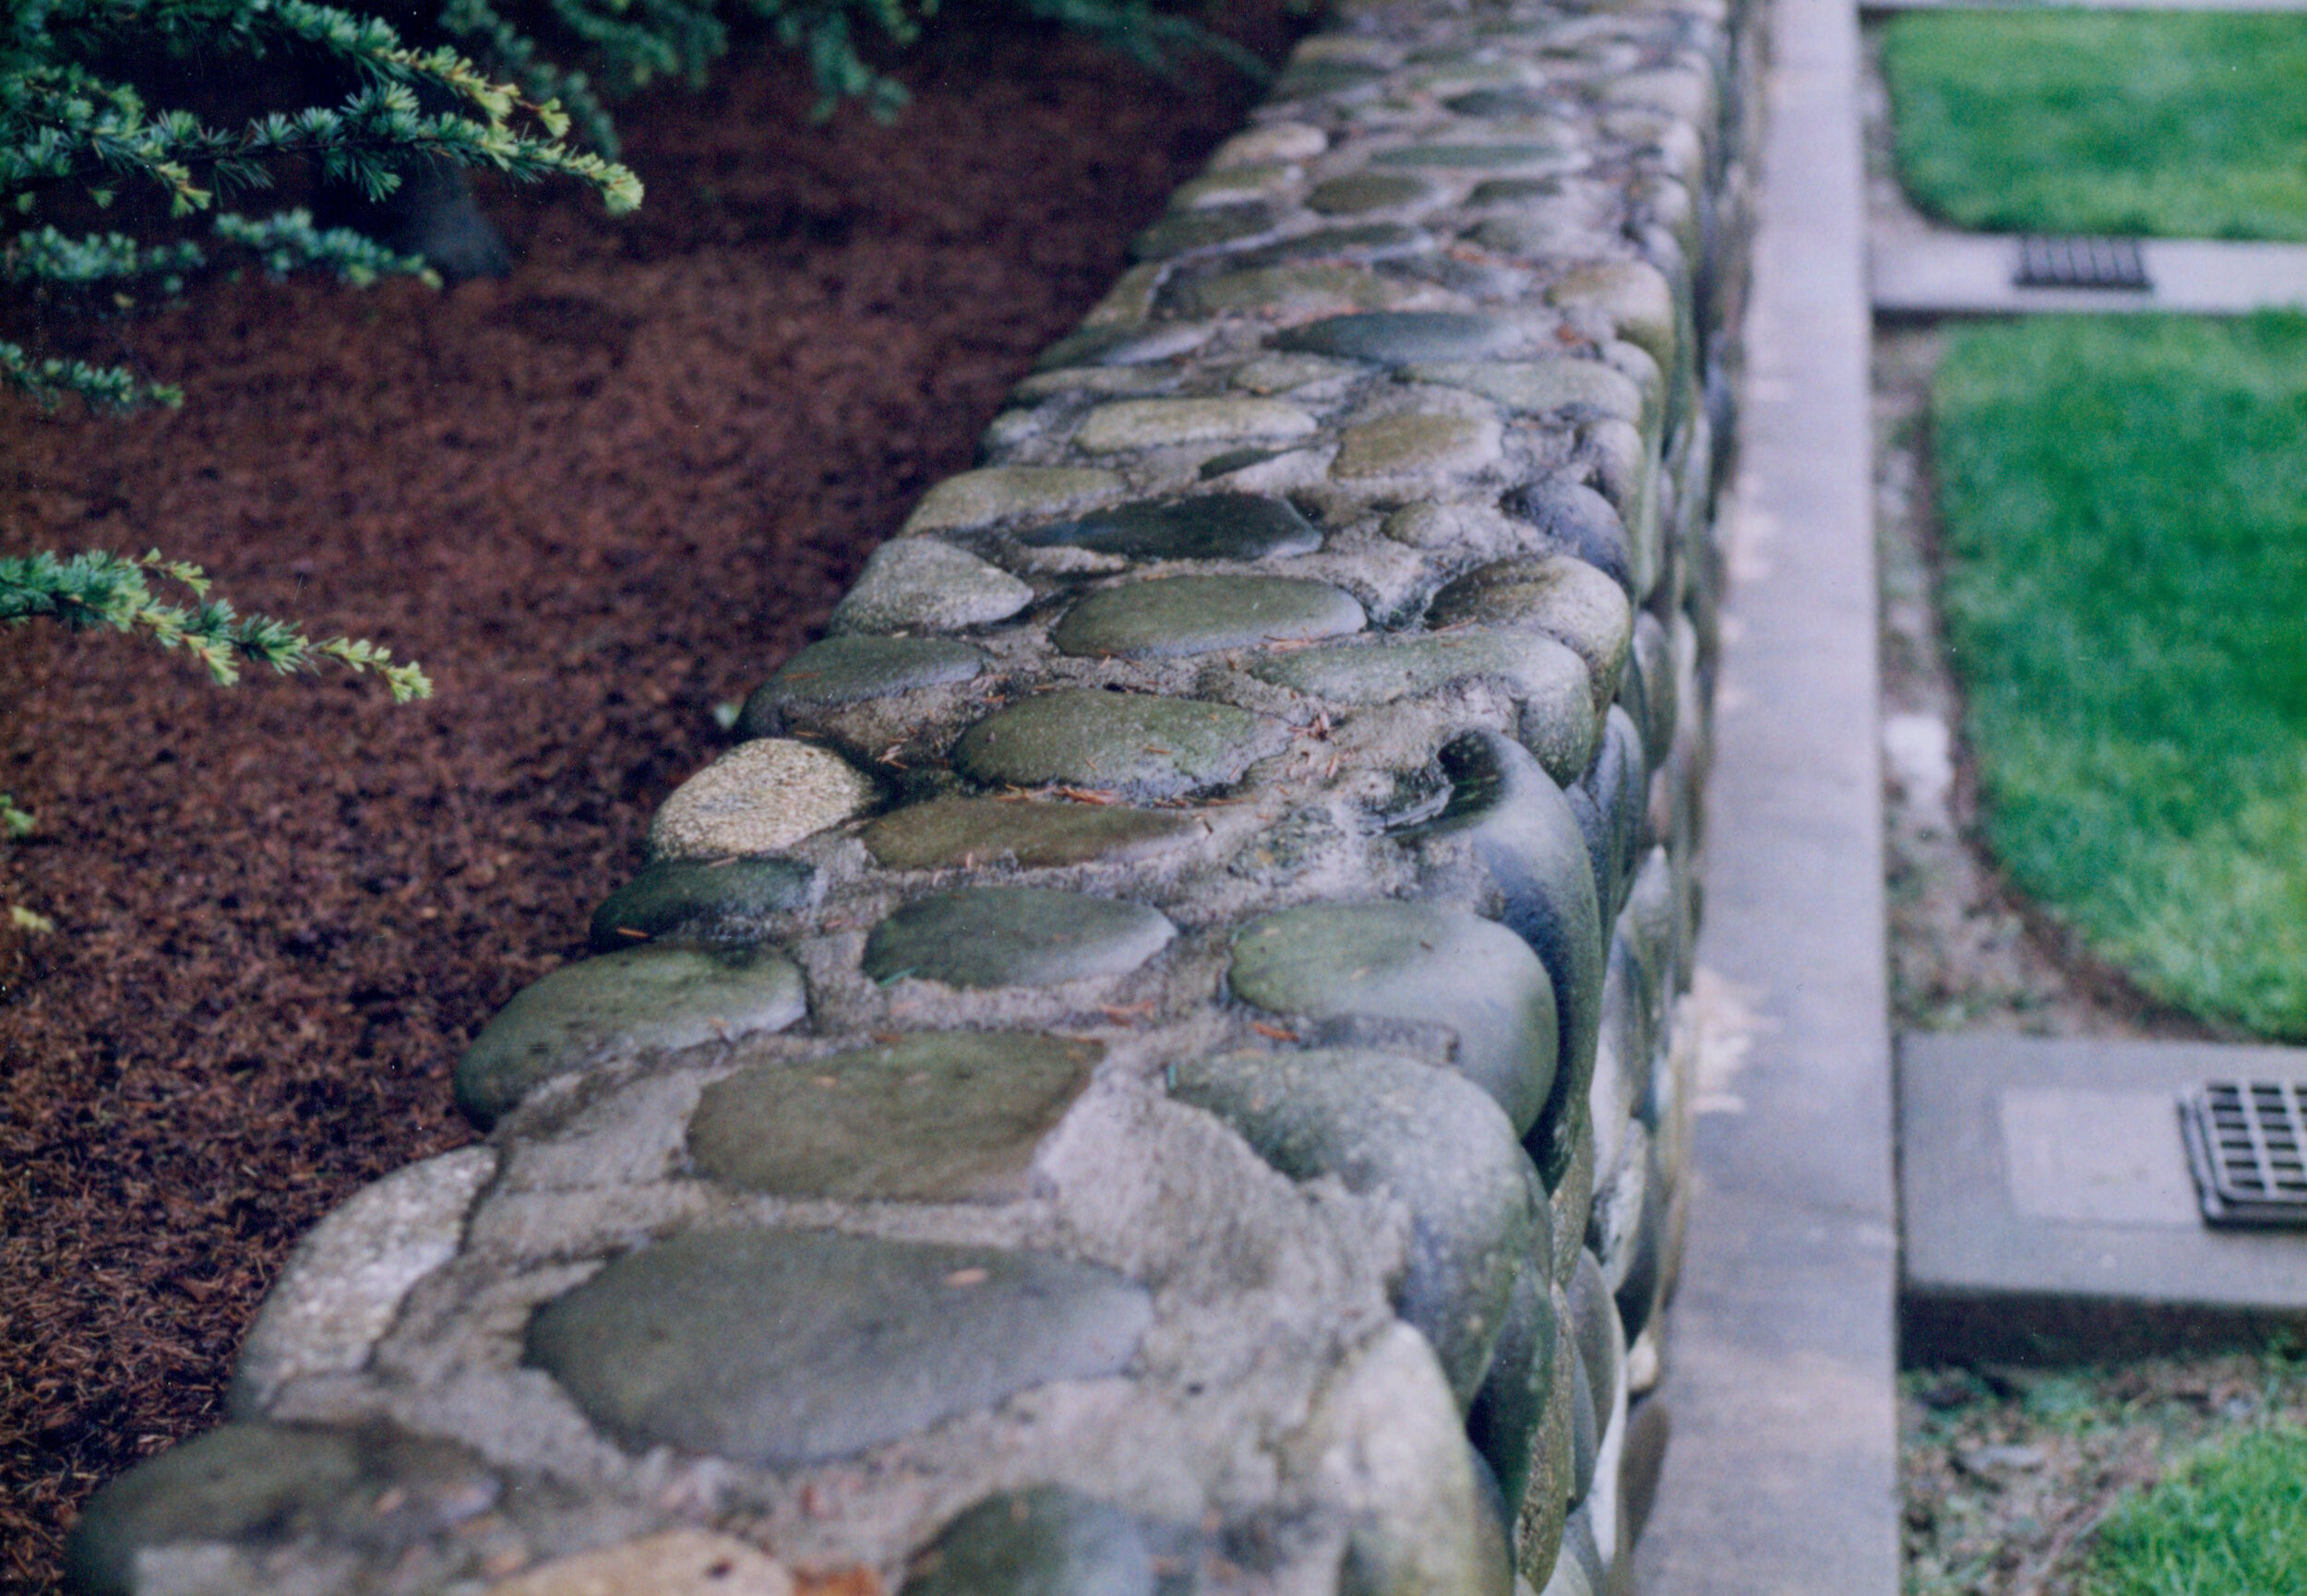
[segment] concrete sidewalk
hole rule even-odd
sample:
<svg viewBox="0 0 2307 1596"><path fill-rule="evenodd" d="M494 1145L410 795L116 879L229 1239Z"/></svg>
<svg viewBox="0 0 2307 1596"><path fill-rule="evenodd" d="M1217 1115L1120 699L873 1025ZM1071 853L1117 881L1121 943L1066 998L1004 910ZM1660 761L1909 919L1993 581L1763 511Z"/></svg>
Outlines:
<svg viewBox="0 0 2307 1596"><path fill-rule="evenodd" d="M2140 249L2151 288L2147 292L2014 287L2021 242L2014 236L1965 233L1895 224L1876 226L1871 252L1871 296L1877 314L1913 317L2057 311L2110 312L2156 311L2226 315L2307 304L2307 245L2200 240L2141 240Z"/></svg>
<svg viewBox="0 0 2307 1596"><path fill-rule="evenodd" d="M1857 14L1851 0L1781 0L1774 24L1771 114L1748 342L1743 461L1735 506L1699 994L1715 1064L1702 1090L1691 1227L1668 1355L1677 1430L1637 1567L1644 1596L1889 1596L1899 1590L1894 1345L1895 1261L1876 676L1876 597L1871 528L1868 341ZM1750 1050L1734 1076L1721 1068L1740 1043Z"/></svg>

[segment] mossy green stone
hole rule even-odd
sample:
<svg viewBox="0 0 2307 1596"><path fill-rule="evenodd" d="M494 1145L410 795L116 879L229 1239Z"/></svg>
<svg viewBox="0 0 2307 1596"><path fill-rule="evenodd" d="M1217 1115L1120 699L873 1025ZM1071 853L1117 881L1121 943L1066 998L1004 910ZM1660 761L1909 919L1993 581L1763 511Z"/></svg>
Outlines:
<svg viewBox="0 0 2307 1596"><path fill-rule="evenodd" d="M1174 211L1141 232L1130 244L1130 254L1137 260L1159 260L1265 232L1275 225L1272 208L1262 203L1210 206Z"/></svg>
<svg viewBox="0 0 2307 1596"><path fill-rule="evenodd" d="M1429 251L1436 246L1430 234L1399 222L1386 221L1320 230L1239 253L1229 259L1244 269L1285 265L1294 261L1338 258L1364 261L1390 259Z"/></svg>
<svg viewBox="0 0 2307 1596"><path fill-rule="evenodd" d="M598 1425L637 1453L657 1446L760 1466L794 1467L852 1455L1054 1380L1098 1378L1123 1371L1153 1318L1146 1292L1109 1269L1044 1255L912 1244L830 1233L722 1230L684 1233L628 1254L533 1316L525 1333L527 1362L548 1372Z"/></svg>
<svg viewBox="0 0 2307 1596"><path fill-rule="evenodd" d="M1422 903L1385 901L1311 906L1264 916L1234 939L1229 982L1236 995L1261 1009L1326 1018L1357 1015L1441 1026L1455 1033L1452 1065L1500 1105L1519 1136L1530 1130L1547 1099L1556 1073L1558 1023L1550 981L1540 959L1511 930L1469 913Z"/></svg>
<svg viewBox="0 0 2307 1596"><path fill-rule="evenodd" d="M1468 1435L1489 1463L1507 1503L1521 1503L1528 1483L1548 1399L1551 1395L1561 1335L1554 1313L1549 1209L1544 1245L1520 1260L1488 1374L1468 1413Z"/></svg>
<svg viewBox="0 0 2307 1596"><path fill-rule="evenodd" d="M563 966L516 995L474 1040L456 1066L454 1084L459 1105L484 1129L547 1078L649 1051L674 1050L784 1029L807 1013L807 991L799 969L785 956L764 948L719 953L675 947L645 947Z"/></svg>
<svg viewBox="0 0 2307 1596"><path fill-rule="evenodd" d="M1480 169L1529 165L1560 159L1565 152L1561 147L1549 144L1513 142L1412 145L1381 151L1370 158L1371 166L1394 168Z"/></svg>
<svg viewBox="0 0 2307 1596"><path fill-rule="evenodd" d="M1008 860L1023 869L1058 868L1095 863L1130 864L1156 856L1207 834L1205 826L1190 815L1173 810L1147 810L1114 804L1054 803L981 798L944 798L898 810L872 823L861 839L879 863L889 868L905 870L981 866Z"/></svg>
<svg viewBox="0 0 2307 1596"><path fill-rule="evenodd" d="M1495 562L1452 581L1437 593L1428 611L1427 623L1435 629L1464 624L1531 628L1558 638L1578 653L1590 671L1597 701L1605 704L1613 697L1632 643L1634 613L1622 587L1596 566L1572 556L1556 556Z"/></svg>
<svg viewBox="0 0 2307 1596"><path fill-rule="evenodd" d="M1471 1404L1488 1367L1518 1280L1541 1252L1551 1260L1550 1220L1537 1179L1507 1118L1483 1090L1463 1077L1419 1061L1363 1049L1201 1056L1177 1063L1171 1072L1171 1095L1217 1114L1234 1127L1267 1162L1297 1180L1336 1174L1354 1192L1382 1191L1405 1204L1412 1221L1410 1257L1395 1294L1397 1310L1432 1343L1462 1410Z"/></svg>
<svg viewBox="0 0 2307 1596"><path fill-rule="evenodd" d="M966 987L1046 985L1077 979L1126 974L1146 962L1173 938L1176 927L1161 913L1142 904L1046 888L989 887L957 889L912 900L875 927L865 947L864 973L884 983L908 976Z"/></svg>
<svg viewBox="0 0 2307 1596"><path fill-rule="evenodd" d="M1321 214L1349 214L1416 205L1433 197L1436 192L1430 185L1416 177L1399 173L1358 173L1329 180L1316 186L1306 198L1309 208Z"/></svg>
<svg viewBox="0 0 2307 1596"><path fill-rule="evenodd" d="M1164 1570L1185 1561L1177 1556L1159 1557L1142 1524L1118 1507L1057 1486L1039 1486L1022 1491L998 1493L973 1505L945 1526L933 1542L911 1558L900 1596L1156 1596L1157 1591L1184 1589ZM1164 1553L1185 1551L1184 1538L1174 1531L1160 1537Z"/></svg>
<svg viewBox="0 0 2307 1596"><path fill-rule="evenodd" d="M1034 1150L1086 1085L1103 1049L1094 1042L1025 1032L946 1032L909 1037L893 1044L807 1061L783 1060L748 1068L707 1087L690 1120L687 1140L696 1172L710 1179L781 1197L853 1201L999 1202L1029 1196Z"/></svg>
<svg viewBox="0 0 2307 1596"><path fill-rule="evenodd" d="M1560 178L1502 178L1486 180L1476 185L1469 196L1468 204L1472 207L1512 205L1558 197L1563 193L1563 185Z"/></svg>
<svg viewBox="0 0 2307 1596"><path fill-rule="evenodd" d="M1325 61L1304 61L1291 64L1273 88L1273 101L1278 103L1295 98L1318 96L1374 83L1384 77L1383 69L1356 63Z"/></svg>
<svg viewBox="0 0 2307 1596"><path fill-rule="evenodd" d="M1161 799L1237 780L1251 763L1285 748L1288 731L1277 721L1227 705L1094 689L1067 689L1037 696L997 712L972 727L956 746L955 765L963 774L981 782L1031 787L1054 783Z"/></svg>
<svg viewBox="0 0 2307 1596"><path fill-rule="evenodd" d="M1431 362L1406 365L1399 374L1404 380L1436 384L1472 391L1522 413L1539 414L1572 409L1591 411L1606 416L1638 423L1644 411L1641 387L1620 373L1600 362L1558 357L1521 362Z"/></svg>
<svg viewBox="0 0 2307 1596"><path fill-rule="evenodd" d="M1345 358L1383 364L1489 358L1512 352L1527 341L1521 327L1505 317L1462 312L1382 311L1333 316L1285 330L1268 340L1277 350Z"/></svg>
<svg viewBox="0 0 2307 1596"><path fill-rule="evenodd" d="M1528 89L1502 88L1479 89L1451 98L1444 102L1447 109L1459 115L1480 118L1531 117L1553 114L1557 107L1545 94Z"/></svg>
<svg viewBox="0 0 2307 1596"><path fill-rule="evenodd" d="M1312 553L1321 547L1322 534L1291 503L1281 498L1225 491L1170 501L1139 501L1022 533L1018 542L1034 547L1067 546L1138 559L1220 559L1248 561ZM1242 450L1252 461L1272 458L1271 450Z"/></svg>
<svg viewBox="0 0 2307 1596"><path fill-rule="evenodd" d="M969 681L982 672L986 657L978 649L953 639L852 636L828 638L804 648L748 697L737 724L741 736L774 735L783 712L788 706L844 704L869 700L921 688Z"/></svg>
<svg viewBox="0 0 2307 1596"><path fill-rule="evenodd" d="M1090 657L1167 658L1285 642L1311 641L1351 634L1363 628L1367 619L1357 601L1326 583L1294 578L1225 576L1169 578L1139 581L1094 592L1072 607L1050 634L1064 653Z"/></svg>
<svg viewBox="0 0 2307 1596"><path fill-rule="evenodd" d="M818 872L801 861L778 857L732 857L711 861L675 859L652 862L597 907L590 926L590 943L595 952L613 952L652 941L732 943L755 939L771 916L812 906L819 893Z"/></svg>

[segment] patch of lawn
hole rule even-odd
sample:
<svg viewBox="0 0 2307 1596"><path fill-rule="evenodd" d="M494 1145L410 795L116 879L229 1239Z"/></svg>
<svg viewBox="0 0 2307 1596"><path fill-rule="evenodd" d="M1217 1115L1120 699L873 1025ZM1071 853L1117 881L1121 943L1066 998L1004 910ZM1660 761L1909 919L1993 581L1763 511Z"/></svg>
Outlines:
<svg viewBox="0 0 2307 1596"><path fill-rule="evenodd" d="M2307 241L2307 15L2000 14L1901 15L1887 27L1881 60L1893 101L1897 167L1907 192L1923 210L1966 230Z"/></svg>
<svg viewBox="0 0 2307 1596"><path fill-rule="evenodd" d="M2307 1431L2268 1428L2198 1455L2169 1479L2122 1506L2099 1530L2081 1588L2086 1596L2280 1596L2307 1590Z"/></svg>
<svg viewBox="0 0 2307 1596"><path fill-rule="evenodd" d="M2017 885L2157 996L2216 1019L2280 1038L2307 1038L2307 316L2286 312L2224 323L2171 317L2057 317L1966 328L1953 336L1932 395L1934 458L1945 554L1943 605L1951 663L1965 690L1990 844Z"/></svg>

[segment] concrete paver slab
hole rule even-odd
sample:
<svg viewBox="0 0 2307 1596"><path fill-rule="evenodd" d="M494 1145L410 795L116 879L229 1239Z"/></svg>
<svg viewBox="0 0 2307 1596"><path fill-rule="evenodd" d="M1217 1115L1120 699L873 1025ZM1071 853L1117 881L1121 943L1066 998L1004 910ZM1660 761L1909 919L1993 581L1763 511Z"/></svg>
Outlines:
<svg viewBox="0 0 2307 1596"><path fill-rule="evenodd" d="M1899 1102L1907 1350L1910 1363L1971 1356L2094 1355L2197 1344L2252 1343L2277 1327L2307 1328L2307 1231L2214 1230L2203 1224L2175 1110L2179 1094L2208 1079L2307 1079L2307 1050L2186 1043L2053 1040L1978 1034L1907 1036L1900 1043Z"/></svg>
<svg viewBox="0 0 2307 1596"><path fill-rule="evenodd" d="M1776 8L1769 132L1749 332L1741 473L1734 516L1700 979L1751 1008L1751 1050L1734 1079L1705 1084L1693 1161L1700 1185L1668 1351L1676 1432L1637 1564L1639 1589L1654 1596L1894 1596L1899 1588L1893 1328L1895 1276L1867 387L1868 364L1856 12L1848 0L1786 0Z"/></svg>
<svg viewBox="0 0 2307 1596"><path fill-rule="evenodd" d="M2264 308L2307 304L2307 245L2200 240L2143 240L2140 246L2151 289L2147 292L2026 288L2014 285L2021 245L2018 237L1887 226L1877 229L1870 269L1872 304L1878 314L1898 316L1993 315L2030 312L2174 312L2218 315L2245 314Z"/></svg>

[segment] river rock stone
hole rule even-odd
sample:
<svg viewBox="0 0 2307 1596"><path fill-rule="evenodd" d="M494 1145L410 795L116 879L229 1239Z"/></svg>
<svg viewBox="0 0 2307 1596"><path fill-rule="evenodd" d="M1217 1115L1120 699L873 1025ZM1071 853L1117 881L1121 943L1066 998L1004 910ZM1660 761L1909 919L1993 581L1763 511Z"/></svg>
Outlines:
<svg viewBox="0 0 2307 1596"><path fill-rule="evenodd" d="M1482 470L1500 459L1501 437L1500 424L1488 419L1441 414L1399 414L1367 423L1345 431L1330 474L1342 481L1414 474L1461 475Z"/></svg>
<svg viewBox="0 0 2307 1596"><path fill-rule="evenodd" d="M1474 313L1395 311L1338 316L1288 329L1269 339L1270 347L1285 351L1338 357L1390 365L1497 357L1517 351L1527 340L1521 327L1508 318Z"/></svg>
<svg viewBox="0 0 2307 1596"><path fill-rule="evenodd" d="M867 943L863 967L867 977L884 983L907 976L968 987L1045 985L1096 976L1118 976L1137 969L1166 945L1177 933L1169 921L1156 911L1137 903L1037 887L985 887L962 888L912 900L875 927Z"/></svg>
<svg viewBox="0 0 2307 1596"><path fill-rule="evenodd" d="M722 1230L684 1233L630 1252L533 1315L525 1335L527 1362L548 1372L595 1423L636 1452L660 1445L771 1467L793 1467L855 1454L1054 1380L1091 1379L1120 1373L1153 1319L1146 1292L1106 1268L1038 1254L912 1244L830 1233Z"/></svg>
<svg viewBox="0 0 2307 1596"><path fill-rule="evenodd" d="M1302 123L1274 122L1247 130L1225 140L1210 157L1210 166L1222 170L1273 161L1303 161L1322 154L1328 148L1328 137L1321 128Z"/></svg>
<svg viewBox="0 0 2307 1596"><path fill-rule="evenodd" d="M822 889L818 871L805 863L784 857L731 857L710 860L671 859L655 860L602 902L591 919L590 944L594 952L614 952L651 941L731 944L759 940L772 917L815 906Z"/></svg>
<svg viewBox="0 0 2307 1596"><path fill-rule="evenodd" d="M1294 650L1258 661L1249 671L1261 679L1339 704L1369 705L1432 692L1471 678L1492 677L1504 683L1523 708L1522 734L1538 750L1547 768L1572 780L1587 767L1597 731L1586 667L1567 646L1542 634L1500 631L1390 638L1371 646L1335 645Z"/></svg>
<svg viewBox="0 0 2307 1596"><path fill-rule="evenodd" d="M1365 263L1401 258L1428 252L1437 247L1432 236L1420 230L1394 220L1317 230L1232 255L1228 259L1244 269L1274 267L1299 261L1341 259Z"/></svg>
<svg viewBox="0 0 2307 1596"><path fill-rule="evenodd" d="M1577 1353L1569 1328L1569 1309L1565 1294L1558 1284L1549 1291L1549 1314L1555 1331L1552 1376L1540 1423L1533 1438L1528 1475L1516 1528L1516 1563L1525 1578L1545 1579L1560 1555L1575 1471L1575 1416L1578 1402Z"/></svg>
<svg viewBox="0 0 2307 1596"><path fill-rule="evenodd" d="M1307 197L1306 205L1320 214L1343 215L1422 205L1440 197L1431 185L1416 177L1402 173L1362 172L1331 179L1315 186Z"/></svg>
<svg viewBox="0 0 2307 1596"><path fill-rule="evenodd" d="M1297 439L1315 432L1315 418L1297 407L1276 400L1250 398L1124 400L1092 410L1075 435L1076 447L1092 453L1114 453L1199 444Z"/></svg>
<svg viewBox="0 0 2307 1596"><path fill-rule="evenodd" d="M941 1530L935 1541L910 1559L901 1596L1151 1596L1185 1581L1165 1579L1159 1569L1174 1558L1159 1558L1141 1521L1118 1507L1057 1486L1038 1486L1022 1491L996 1493L963 1511ZM1186 1538L1174 1532L1163 1537L1165 1552Z"/></svg>
<svg viewBox="0 0 2307 1596"><path fill-rule="evenodd" d="M337 1530L361 1534L388 1554L488 1511L501 1494L500 1483L465 1448L375 1425L356 1431L250 1423L228 1424L170 1447L112 1482L87 1505L66 1542L63 1566L66 1585L79 1596L132 1596L139 1588L137 1565L140 1554L173 1545L273 1542Z"/></svg>
<svg viewBox="0 0 2307 1596"><path fill-rule="evenodd" d="M1417 294L1414 285L1357 266L1317 264L1258 267L1179 282L1171 296L1177 308L1188 314L1209 316L1256 315L1290 319L1324 313L1377 312L1397 305Z"/></svg>
<svg viewBox="0 0 2307 1596"><path fill-rule="evenodd" d="M1418 1061L1362 1050L1231 1054L1182 1061L1172 1068L1171 1094L1225 1119L1273 1167L1299 1181L1333 1174L1356 1193L1381 1192L1405 1205L1412 1222L1411 1256L1395 1297L1397 1309L1432 1345L1462 1410L1471 1404L1488 1370L1516 1283L1541 1253L1550 1258L1550 1214L1512 1126L1485 1092L1463 1077Z"/></svg>
<svg viewBox="0 0 2307 1596"><path fill-rule="evenodd" d="M1452 789L1443 813L1409 837L1465 840L1502 899L1501 923L1529 945L1548 970L1558 1010L1560 1072L1582 1097L1596 1054L1605 973L1600 902L1584 839L1572 807L1557 784L1524 747L1494 733L1474 732L1446 743L1437 757Z"/></svg>
<svg viewBox="0 0 2307 1596"><path fill-rule="evenodd" d="M1607 316L1623 338L1647 351L1663 368L1673 370L1677 355L1676 309L1672 289L1663 272L1642 261L1617 261L1579 266L1563 274L1548 292L1548 303L1567 308L1590 308Z"/></svg>
<svg viewBox="0 0 2307 1596"><path fill-rule="evenodd" d="M1584 1250L1566 1292L1570 1314L1569 1326L1587 1376L1593 1405L1592 1421L1598 1438L1608 1426L1624 1361L1626 1340L1602 1267L1590 1250Z"/></svg>
<svg viewBox="0 0 2307 1596"><path fill-rule="evenodd" d="M1624 590L1596 566L1564 554L1495 562L1453 580L1438 592L1428 612L1427 625L1437 629L1461 624L1532 627L1560 639L1577 651L1589 668L1597 704L1608 704L1614 696L1632 639L1632 611Z"/></svg>
<svg viewBox="0 0 2307 1596"><path fill-rule="evenodd" d="M1479 89L1452 97L1444 101L1446 109L1459 115L1478 118L1536 117L1553 114L1557 108L1556 102L1541 91L1524 88L1509 87Z"/></svg>
<svg viewBox="0 0 2307 1596"><path fill-rule="evenodd" d="M1370 157L1370 166L1383 168L1491 169L1555 163L1566 154L1564 148L1558 144L1527 142L1468 143L1416 144L1381 151Z"/></svg>
<svg viewBox="0 0 2307 1596"><path fill-rule="evenodd" d="M1262 1009L1321 1018L1359 1015L1446 1027L1456 1036L1452 1065L1501 1106L1519 1137L1530 1129L1553 1084L1559 1028L1550 982L1541 962L1513 933L1471 914L1424 904L1388 901L1310 906L1267 915L1246 927L1234 941L1229 980L1236 996Z"/></svg>
<svg viewBox="0 0 2307 1596"><path fill-rule="evenodd" d="M1500 500L1500 510L1535 527L1549 545L1604 572L1632 599L1637 586L1632 543L1621 517L1606 497L1584 484L1548 477L1514 489Z"/></svg>
<svg viewBox="0 0 2307 1596"><path fill-rule="evenodd" d="M1359 603L1339 589L1317 581L1265 577L1165 577L1096 590L1073 606L1050 634L1063 653L1090 657L1166 658L1285 642L1312 641L1360 631L1367 620Z"/></svg>
<svg viewBox="0 0 2307 1596"><path fill-rule="evenodd" d="M931 487L903 526L907 535L950 530L970 530L1013 518L1064 513L1118 496L1127 486L1119 476L1107 470L1069 468L993 467L960 473Z"/></svg>
<svg viewBox="0 0 2307 1596"><path fill-rule="evenodd" d="M1613 923L1625 902L1639 850L1646 790L1646 757L1632 720L1621 707L1611 706L1595 762L1578 784L1565 792L1586 840L1606 916Z"/></svg>
<svg viewBox="0 0 2307 1596"><path fill-rule="evenodd" d="M787 1567L751 1545L728 1535L694 1529L677 1529L614 1546L556 1560L487 1587L486 1596L792 1596L796 1583Z"/></svg>
<svg viewBox="0 0 2307 1596"><path fill-rule="evenodd" d="M454 1087L459 1106L484 1129L548 1078L651 1051L671 1051L783 1030L807 1013L807 992L798 968L781 953L759 948L725 953L653 946L603 956L557 969L519 994L482 1030L456 1066Z"/></svg>
<svg viewBox="0 0 2307 1596"><path fill-rule="evenodd" d="M984 669L985 655L973 646L952 639L848 636L825 638L800 650L747 697L736 727L742 736L772 736L780 726L783 711L791 706L847 704L927 687L970 681Z"/></svg>
<svg viewBox="0 0 2307 1596"><path fill-rule="evenodd" d="M1549 1211L1548 1232L1515 1273L1489 1368L1468 1412L1468 1435L1492 1470L1504 1501L1518 1504L1524 1499L1533 1471L1535 1447L1553 1387L1559 1336L1553 1311L1554 1291L1550 1276L1551 1243Z"/></svg>
<svg viewBox="0 0 2307 1596"><path fill-rule="evenodd" d="M1141 260L1164 259L1270 232L1276 223L1273 208L1261 201L1212 206L1173 211L1137 234L1130 245L1131 257Z"/></svg>
<svg viewBox="0 0 2307 1596"><path fill-rule="evenodd" d="M945 798L895 811L879 819L863 833L863 841L879 864L893 869L984 866L1009 860L1024 869L1057 868L1094 863L1128 864L1153 858L1207 834L1205 826L1187 812L1131 808L1115 804L1041 803L998 799Z"/></svg>
<svg viewBox="0 0 2307 1596"><path fill-rule="evenodd" d="M1027 584L964 551L931 537L907 536L886 542L870 556L857 584L835 605L831 625L835 633L890 633L913 630L948 631L1002 621L1030 602L1034 592Z"/></svg>
<svg viewBox="0 0 2307 1596"><path fill-rule="evenodd" d="M1060 784L1161 799L1239 780L1248 766L1285 747L1289 733L1279 722L1229 706L1146 695L1070 688L1036 696L997 712L973 726L956 747L955 765L963 774L983 782L1025 786Z"/></svg>
<svg viewBox="0 0 2307 1596"><path fill-rule="evenodd" d="M1142 501L1039 528L1020 536L1019 542L1036 547L1066 546L1137 559L1175 560L1199 559L1250 561L1313 553L1322 545L1322 534L1285 498L1222 491L1172 501Z"/></svg>
<svg viewBox="0 0 2307 1596"><path fill-rule="evenodd" d="M1029 1195L1034 1149L1086 1086L1102 1050L1095 1042L1023 1032L943 1032L908 1037L895 1043L806 1061L785 1060L749 1067L706 1087L689 1123L687 1144L698 1174L782 1198L856 1201L1002 1202Z"/></svg>
<svg viewBox="0 0 2307 1596"><path fill-rule="evenodd" d="M1070 366L1121 367L1170 360L1195 350L1209 339L1213 329L1206 325L1173 322L1157 325L1088 325L1049 347L1036 361L1034 369L1038 372Z"/></svg>
<svg viewBox="0 0 2307 1596"><path fill-rule="evenodd" d="M661 804L649 831L649 850L652 859L705 859L772 853L865 811L878 796L873 782L835 753L802 741L763 738L739 744L680 786Z"/></svg>
<svg viewBox="0 0 2307 1596"><path fill-rule="evenodd" d="M1521 361L1432 361L1406 364L1398 375L1405 380L1447 386L1474 392L1523 414L1548 414L1559 411L1586 411L1628 422L1639 422L1644 409L1642 390L1631 379L1599 361L1555 357Z"/></svg>

